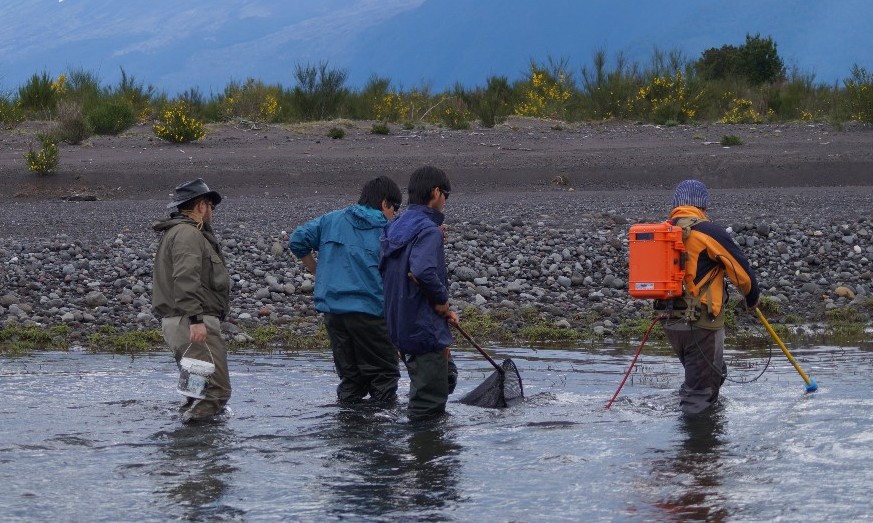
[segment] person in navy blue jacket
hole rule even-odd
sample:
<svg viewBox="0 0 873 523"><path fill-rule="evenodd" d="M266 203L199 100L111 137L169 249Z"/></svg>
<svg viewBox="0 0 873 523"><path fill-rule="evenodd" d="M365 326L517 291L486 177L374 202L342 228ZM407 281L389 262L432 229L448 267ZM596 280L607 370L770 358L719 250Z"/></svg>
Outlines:
<svg viewBox="0 0 873 523"><path fill-rule="evenodd" d="M442 211L451 191L451 185L444 171L431 166L424 166L411 175L408 185L409 208L385 228L381 241L380 271L384 282L386 320L391 337L401 354L410 378L408 413L411 420L434 417L444 413L448 397L453 392L458 373L448 349L454 341L448 323L458 323L458 315L450 310L448 281L444 247L444 216Z"/></svg>
<svg viewBox="0 0 873 523"><path fill-rule="evenodd" d="M371 399L382 402L394 402L399 378L399 366L396 349L388 333L384 317L384 303L382 279L378 270L380 238L384 227L397 211L402 201L402 194L396 183L388 177L383 176L369 181L364 185L358 204L325 214L296 228L289 241L289 249L316 277L314 296L316 310L323 313L337 372L341 380L336 392L340 401L360 401L369 394ZM313 251L318 251L318 260L312 255Z"/></svg>

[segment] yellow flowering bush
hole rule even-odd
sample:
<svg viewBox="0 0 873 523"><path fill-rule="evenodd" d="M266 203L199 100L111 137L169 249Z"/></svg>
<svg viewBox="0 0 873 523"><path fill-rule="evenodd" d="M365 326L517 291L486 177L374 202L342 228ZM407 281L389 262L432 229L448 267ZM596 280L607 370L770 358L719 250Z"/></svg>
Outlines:
<svg viewBox="0 0 873 523"><path fill-rule="evenodd" d="M274 122L282 109L279 103L281 92L278 86L267 86L263 82L252 79L248 79L244 84L232 83L226 87L221 106L221 113L224 118L230 120L236 118L266 122Z"/></svg>
<svg viewBox="0 0 873 523"><path fill-rule="evenodd" d="M372 111L375 119L382 121L391 121L395 122L399 120L399 115L407 113L407 108L403 106L402 98L396 92L388 92L373 101Z"/></svg>
<svg viewBox="0 0 873 523"><path fill-rule="evenodd" d="M177 101L168 106L161 112L159 120L153 127L153 131L156 136L162 139L175 143L187 143L192 141L201 139L205 135L205 131L202 122L190 116L189 108L185 102L181 101Z"/></svg>
<svg viewBox="0 0 873 523"><path fill-rule="evenodd" d="M637 93L635 103L640 114L654 122L660 124L671 122L685 122L694 117L696 113L699 100L699 96L690 96L687 82L681 71L677 71L673 76L656 76L651 79L648 84L640 87Z"/></svg>
<svg viewBox="0 0 873 523"><path fill-rule="evenodd" d="M51 174L57 166L59 159L58 148L58 144L56 140L47 134L42 134L37 135L42 147L36 151L31 146L24 157L29 169L34 172L41 175Z"/></svg>
<svg viewBox="0 0 873 523"><path fill-rule="evenodd" d="M764 117L755 109L751 100L745 99L735 99L731 101L730 106L726 113L721 118L722 123L731 124L752 123L756 124L764 122Z"/></svg>
<svg viewBox="0 0 873 523"><path fill-rule="evenodd" d="M572 95L572 91L568 75L560 71L554 74L535 64L531 64L529 77L526 83L520 87L521 98L515 109L515 113L520 116L541 117L563 119L567 109L567 105Z"/></svg>
<svg viewBox="0 0 873 523"><path fill-rule="evenodd" d="M425 90L414 89L407 92L388 92L373 101L373 111L374 119L382 121L393 122L426 120L434 123L439 121L440 116L433 114L431 110L436 104Z"/></svg>
<svg viewBox="0 0 873 523"><path fill-rule="evenodd" d="M59 74L56 80L52 81L50 85L53 92L57 95L64 95L67 91L66 74Z"/></svg>
<svg viewBox="0 0 873 523"><path fill-rule="evenodd" d="M279 111L279 105L277 97L273 94L267 94L264 98L260 106L259 111L260 116L263 121L270 122L275 119Z"/></svg>
<svg viewBox="0 0 873 523"><path fill-rule="evenodd" d="M447 127L451 129L467 129L470 127L469 120L472 114L467 108L466 104L460 98L447 98L443 100L443 104L439 114L441 122Z"/></svg>

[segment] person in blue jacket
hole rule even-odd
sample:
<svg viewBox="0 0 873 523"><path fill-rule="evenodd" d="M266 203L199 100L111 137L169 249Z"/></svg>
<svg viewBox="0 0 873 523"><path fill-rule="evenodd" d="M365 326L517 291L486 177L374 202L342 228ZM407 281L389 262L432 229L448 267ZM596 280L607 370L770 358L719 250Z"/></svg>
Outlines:
<svg viewBox="0 0 873 523"><path fill-rule="evenodd" d="M337 373L341 381L337 388L338 399L342 402L360 401L368 395L374 401L391 402L395 400L399 377L398 353L388 333L384 316L383 283L378 269L380 236L385 225L392 219L402 203L402 194L396 183L385 175L368 181L364 186L358 204L325 214L296 228L289 239L289 249L315 277L314 300L316 310L323 313ZM318 252L317 259L313 256L313 250Z"/></svg>
<svg viewBox="0 0 873 523"><path fill-rule="evenodd" d="M457 324L459 316L449 308L449 291L444 246L443 209L451 191L451 185L444 171L431 166L424 166L411 175L408 185L409 208L386 227L382 236L380 270L384 284L386 311L386 320L391 337L401 354L410 378L408 413L411 420L430 418L444 413L448 397L453 392L457 377L457 371L449 351L453 341L449 326L449 322Z"/></svg>

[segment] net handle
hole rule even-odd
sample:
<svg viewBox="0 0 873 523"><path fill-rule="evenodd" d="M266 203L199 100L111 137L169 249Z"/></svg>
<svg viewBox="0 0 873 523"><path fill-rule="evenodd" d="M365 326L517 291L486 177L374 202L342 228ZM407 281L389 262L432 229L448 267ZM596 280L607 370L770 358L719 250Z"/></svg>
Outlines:
<svg viewBox="0 0 873 523"><path fill-rule="evenodd" d="M501 375L505 373L504 369L493 360L472 338L459 324L453 324L456 329L478 350Z"/></svg>

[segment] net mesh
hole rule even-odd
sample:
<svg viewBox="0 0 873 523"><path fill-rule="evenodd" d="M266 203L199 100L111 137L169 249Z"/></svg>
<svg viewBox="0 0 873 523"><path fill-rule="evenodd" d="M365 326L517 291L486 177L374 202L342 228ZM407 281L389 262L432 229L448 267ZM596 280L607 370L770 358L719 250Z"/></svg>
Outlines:
<svg viewBox="0 0 873 523"><path fill-rule="evenodd" d="M520 375L516 366L511 359L505 359L500 366L503 372L496 370L477 387L458 400L464 404L487 408L505 408L520 402L523 398L523 388Z"/></svg>

